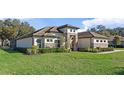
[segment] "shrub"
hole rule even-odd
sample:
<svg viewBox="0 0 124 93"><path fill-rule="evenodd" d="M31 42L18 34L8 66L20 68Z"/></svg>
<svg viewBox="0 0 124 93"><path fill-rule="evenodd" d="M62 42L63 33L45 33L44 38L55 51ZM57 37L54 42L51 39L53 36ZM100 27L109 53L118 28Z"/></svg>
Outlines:
<svg viewBox="0 0 124 93"><path fill-rule="evenodd" d="M33 55L38 54L38 50L37 49L29 48L28 47L26 54L31 55Z"/></svg>
<svg viewBox="0 0 124 93"><path fill-rule="evenodd" d="M115 49L113 48L101 48L100 51L113 51Z"/></svg>
<svg viewBox="0 0 124 93"><path fill-rule="evenodd" d="M27 52L27 48L17 48L14 50L21 52L22 53L26 53Z"/></svg>
<svg viewBox="0 0 124 93"><path fill-rule="evenodd" d="M38 46L34 45L32 45L32 49L38 49Z"/></svg>
<svg viewBox="0 0 124 93"><path fill-rule="evenodd" d="M94 52L92 53L100 52L109 51L113 51L115 49L113 48L102 48L99 47L95 48L80 48L79 51L82 52Z"/></svg>
<svg viewBox="0 0 124 93"><path fill-rule="evenodd" d="M100 52L100 50L96 48L92 48L92 52L95 53Z"/></svg>
<svg viewBox="0 0 124 93"><path fill-rule="evenodd" d="M70 52L70 50L69 49L61 48L42 48L38 49L39 51L39 53L51 53L64 52Z"/></svg>
<svg viewBox="0 0 124 93"><path fill-rule="evenodd" d="M30 48L28 48L26 54L31 55L32 53L32 49Z"/></svg>
<svg viewBox="0 0 124 93"><path fill-rule="evenodd" d="M91 48L79 48L78 50L81 52L90 52L91 50Z"/></svg>

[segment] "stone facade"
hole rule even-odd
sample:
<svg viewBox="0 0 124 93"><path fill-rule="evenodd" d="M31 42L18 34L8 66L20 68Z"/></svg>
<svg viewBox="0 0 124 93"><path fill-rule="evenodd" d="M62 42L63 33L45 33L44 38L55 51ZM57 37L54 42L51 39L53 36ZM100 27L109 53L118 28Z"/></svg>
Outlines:
<svg viewBox="0 0 124 93"><path fill-rule="evenodd" d="M45 43L44 46L44 48L58 48L58 44L52 43Z"/></svg>

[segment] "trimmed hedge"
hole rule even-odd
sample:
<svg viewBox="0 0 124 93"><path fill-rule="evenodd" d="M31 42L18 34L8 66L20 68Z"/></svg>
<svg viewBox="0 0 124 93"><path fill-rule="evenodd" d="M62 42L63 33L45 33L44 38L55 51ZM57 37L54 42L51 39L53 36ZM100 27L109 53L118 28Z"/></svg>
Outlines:
<svg viewBox="0 0 124 93"><path fill-rule="evenodd" d="M94 53L99 52L112 51L115 49L113 48L101 48L97 47L99 48L80 48L79 51L82 52L93 52Z"/></svg>
<svg viewBox="0 0 124 93"><path fill-rule="evenodd" d="M16 50L23 53L30 55L33 55L43 53L59 53L66 52L67 53L71 51L70 49L60 48L40 48L38 49L37 47L33 47L31 48L18 48L14 49Z"/></svg>
<svg viewBox="0 0 124 93"><path fill-rule="evenodd" d="M27 48L15 48L14 50L24 53L27 53Z"/></svg>
<svg viewBox="0 0 124 93"><path fill-rule="evenodd" d="M90 52L91 50L91 48L79 48L78 50L81 52Z"/></svg>
<svg viewBox="0 0 124 93"><path fill-rule="evenodd" d="M42 48L38 49L39 51L39 53L53 53L66 52L70 52L70 50L69 49L61 48Z"/></svg>
<svg viewBox="0 0 124 93"><path fill-rule="evenodd" d="M99 50L104 52L105 51L114 51L114 48L100 48Z"/></svg>

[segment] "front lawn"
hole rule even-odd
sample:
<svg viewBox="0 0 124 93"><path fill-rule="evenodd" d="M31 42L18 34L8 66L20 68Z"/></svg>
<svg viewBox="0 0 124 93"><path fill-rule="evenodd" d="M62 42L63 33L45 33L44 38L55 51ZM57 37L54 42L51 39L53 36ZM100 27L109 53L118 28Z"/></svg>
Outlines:
<svg viewBox="0 0 124 93"><path fill-rule="evenodd" d="M124 50L124 48L114 48L117 50Z"/></svg>
<svg viewBox="0 0 124 93"><path fill-rule="evenodd" d="M82 74L89 75L103 75L110 74L108 75L117 74L124 74L124 52L120 52L109 54L97 54L84 52L80 52L62 53L51 53L36 55L29 56L15 51L10 51L0 50L0 74L14 74L25 75L23 74L30 75L42 75L40 74L47 75L59 75L81 75L79 74L84 75Z"/></svg>

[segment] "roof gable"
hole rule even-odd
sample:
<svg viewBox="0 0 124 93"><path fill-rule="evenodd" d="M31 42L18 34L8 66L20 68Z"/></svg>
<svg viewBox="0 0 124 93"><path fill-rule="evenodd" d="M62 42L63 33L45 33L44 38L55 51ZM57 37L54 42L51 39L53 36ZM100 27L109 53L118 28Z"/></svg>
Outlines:
<svg viewBox="0 0 124 93"><path fill-rule="evenodd" d="M34 32L31 32L22 36L23 37L17 38L20 39L34 36L42 36L46 33L63 33L60 29L60 28L67 27L78 29L80 29L78 27L66 24L67 25L57 26L51 26L45 27Z"/></svg>

